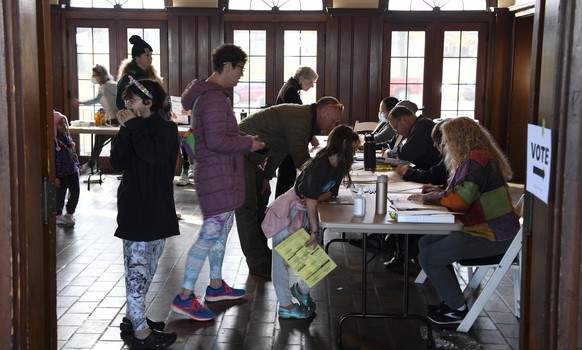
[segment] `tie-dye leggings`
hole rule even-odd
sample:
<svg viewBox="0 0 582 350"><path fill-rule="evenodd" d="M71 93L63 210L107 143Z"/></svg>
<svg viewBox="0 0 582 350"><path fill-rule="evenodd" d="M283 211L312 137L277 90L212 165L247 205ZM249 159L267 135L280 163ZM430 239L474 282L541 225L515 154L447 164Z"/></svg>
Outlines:
<svg viewBox="0 0 582 350"><path fill-rule="evenodd" d="M234 211L230 211L215 215L204 216L202 225L200 229L198 238L189 250L185 268L183 288L189 290L194 290L197 279L207 257L208 257L210 268L210 279L222 279L222 268L224 257L227 238L233 224Z"/></svg>
<svg viewBox="0 0 582 350"><path fill-rule="evenodd" d="M123 247L125 271L125 279L127 300L126 315L131 321L135 330L142 330L147 328L146 317L146 307L145 296L149 289L158 265L158 261L163 251L165 244L165 239L146 242L123 240Z"/></svg>

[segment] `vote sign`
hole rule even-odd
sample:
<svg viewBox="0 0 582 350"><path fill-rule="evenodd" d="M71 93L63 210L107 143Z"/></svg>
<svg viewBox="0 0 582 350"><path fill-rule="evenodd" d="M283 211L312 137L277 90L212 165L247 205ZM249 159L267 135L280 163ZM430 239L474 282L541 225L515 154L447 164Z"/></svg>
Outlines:
<svg viewBox="0 0 582 350"><path fill-rule="evenodd" d="M526 190L534 195L547 204L548 198L551 169L551 130L537 125L529 124L528 127L527 154L527 165Z"/></svg>

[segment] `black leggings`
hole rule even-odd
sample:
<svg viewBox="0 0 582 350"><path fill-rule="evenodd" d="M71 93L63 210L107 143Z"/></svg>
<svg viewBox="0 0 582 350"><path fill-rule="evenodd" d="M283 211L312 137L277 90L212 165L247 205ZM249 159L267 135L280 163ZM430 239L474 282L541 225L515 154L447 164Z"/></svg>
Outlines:
<svg viewBox="0 0 582 350"><path fill-rule="evenodd" d="M72 214L75 212L79 199L80 191L79 178L78 174L73 174L60 178L61 186L56 188L57 215L61 215L63 210L66 194L69 189L70 195L66 205L66 210L67 214Z"/></svg>

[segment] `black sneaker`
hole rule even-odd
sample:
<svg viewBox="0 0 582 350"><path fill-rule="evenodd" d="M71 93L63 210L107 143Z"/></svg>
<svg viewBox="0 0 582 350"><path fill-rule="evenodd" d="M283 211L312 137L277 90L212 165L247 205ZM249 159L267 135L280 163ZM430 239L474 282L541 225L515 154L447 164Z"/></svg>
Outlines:
<svg viewBox="0 0 582 350"><path fill-rule="evenodd" d="M427 311L436 311L442 309L442 308L447 306L446 305L443 300L440 304L436 305L427 305Z"/></svg>
<svg viewBox="0 0 582 350"><path fill-rule="evenodd" d="M468 309L467 307L462 311L452 309L445 304L443 304L438 307L432 308L428 308L427 313L428 319L437 324L457 324L461 323L465 316L467 315Z"/></svg>
<svg viewBox="0 0 582 350"><path fill-rule="evenodd" d="M122 322L120 325L120 329L122 333L133 333L134 331L132 322L127 317L123 317ZM163 331L165 328L165 323L162 321L155 321L151 320L148 318L146 318L146 321L149 328L153 330ZM123 334L122 337L123 339Z"/></svg>
<svg viewBox="0 0 582 350"><path fill-rule="evenodd" d="M177 339L177 334L174 332L161 332L153 329L150 335L144 339L139 339L133 335L130 339L131 349L140 350L152 350L165 349L175 342Z"/></svg>

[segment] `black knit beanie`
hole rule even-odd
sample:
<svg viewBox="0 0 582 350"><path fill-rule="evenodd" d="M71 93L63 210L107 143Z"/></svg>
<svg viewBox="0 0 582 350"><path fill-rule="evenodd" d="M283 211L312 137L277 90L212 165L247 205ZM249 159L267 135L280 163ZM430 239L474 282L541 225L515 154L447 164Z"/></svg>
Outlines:
<svg viewBox="0 0 582 350"><path fill-rule="evenodd" d="M149 52L153 52L153 51L152 47L139 36L138 35L134 35L130 37L129 41L132 45L133 43L132 54L132 58L134 58L143 54L144 53Z"/></svg>

